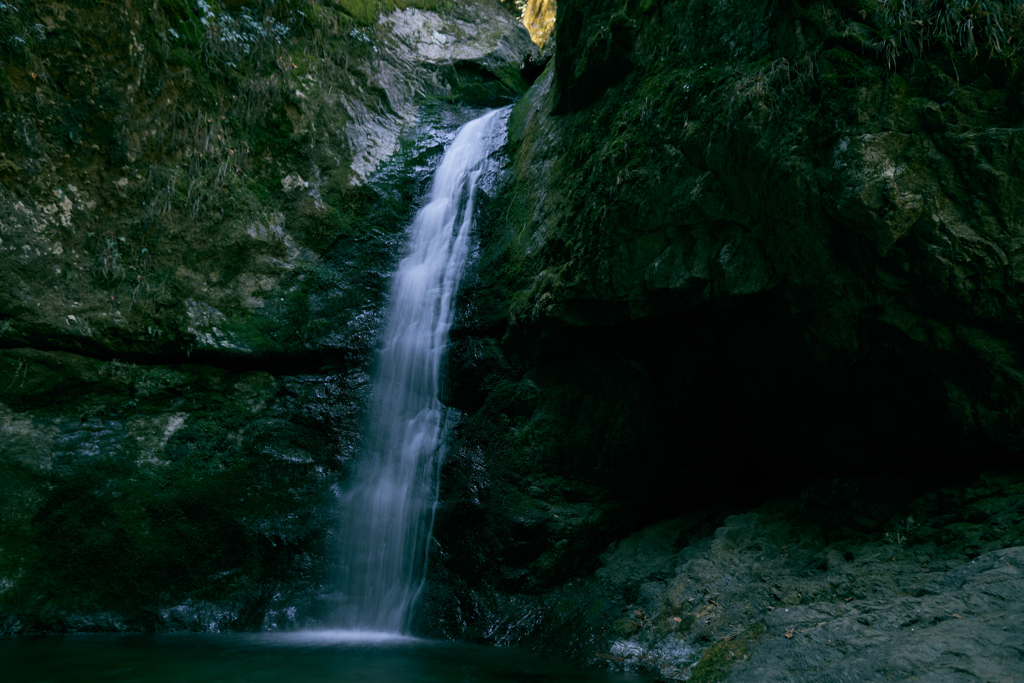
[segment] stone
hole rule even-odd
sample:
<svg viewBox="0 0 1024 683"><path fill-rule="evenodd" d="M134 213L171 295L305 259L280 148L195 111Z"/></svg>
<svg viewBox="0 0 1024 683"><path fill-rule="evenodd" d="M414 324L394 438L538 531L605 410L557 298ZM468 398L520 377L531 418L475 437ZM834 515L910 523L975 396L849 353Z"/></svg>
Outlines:
<svg viewBox="0 0 1024 683"><path fill-rule="evenodd" d="M303 189L309 187L309 183L305 181L297 174L291 174L284 177L281 181L281 185L285 192L290 192L295 189Z"/></svg>
<svg viewBox="0 0 1024 683"><path fill-rule="evenodd" d="M447 53L421 54L395 26L408 12L357 0L278 5L252 20L255 3L131 2L117 8L95 3L63 5L26 0L0 7L0 27L27 50L0 63L0 507L0 632L19 634L107 630L253 630L321 623L336 605L331 596L330 502L355 452L388 277L401 251L404 231L449 135L482 104L506 103L527 87L518 74L525 57L539 55L525 30L497 0L412 10L459 58L454 68ZM37 63L47 63L48 75L39 79Z"/></svg>
<svg viewBox="0 0 1024 683"><path fill-rule="evenodd" d="M616 635L625 638L633 636L641 630L641 622L635 619L627 618L617 620L613 623L612 628Z"/></svg>

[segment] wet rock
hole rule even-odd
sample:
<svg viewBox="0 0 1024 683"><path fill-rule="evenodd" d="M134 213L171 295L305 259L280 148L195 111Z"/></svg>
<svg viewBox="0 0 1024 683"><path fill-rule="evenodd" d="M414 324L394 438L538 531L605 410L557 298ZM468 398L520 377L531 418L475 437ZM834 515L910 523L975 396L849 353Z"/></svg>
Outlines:
<svg viewBox="0 0 1024 683"><path fill-rule="evenodd" d="M1021 575L1022 551L1019 547L988 553L957 569L938 576L919 591L919 597L903 597L892 600L864 600L826 608L810 606L772 612L766 619L770 635L776 636L765 642L751 659L739 662L728 680L788 680L798 671L815 670L808 680L823 680L856 667L859 676L942 676L952 680L999 677L1014 669L1021 636L1015 633L1015 616L1024 593Z"/></svg>
<svg viewBox="0 0 1024 683"><path fill-rule="evenodd" d="M979 70L960 86L937 75L949 66L922 59L893 74L867 58L820 43L800 48L816 52L802 62L759 16L724 2L708 17L672 3L619 12L610 5L583 9L568 1L558 15L568 42L511 116L509 181L494 209L492 233L485 226L481 259L488 276L466 290L467 305L490 312L492 292L501 292L508 323L530 347L505 345L509 357L520 354L543 366L551 340L575 326L593 330L571 342L584 344L644 325L661 330L703 328L727 357L704 360L728 373L758 351L745 335L752 309L774 309L757 323L764 338L792 336L780 345L798 350L780 383L764 382L753 371L739 370L734 392L748 414L770 412L790 380L801 386L797 394L835 396L836 408L812 420L834 422L818 448L837 453L867 424L885 443L933 437L935 423L949 427L928 448L1013 450L1020 445L1013 409L1023 389L1009 375L1018 364L1011 337L995 328L1018 324L1012 253L1021 213L1010 189L1020 164L1010 150L1020 113L1009 105L1001 78ZM916 120L946 106L962 116L937 134ZM679 380L682 392L708 394L721 388L702 386L688 369ZM620 73L597 58L617 50L637 68ZM992 116L981 116L966 100L980 95L993 103ZM833 112L850 114L827 131L813 122ZM790 84L769 92L751 88L778 78ZM629 26L635 42L618 40L615 26ZM999 380L977 383L981 367L987 368ZM679 367L675 355L659 358L660 367ZM666 65L669 43L683 55ZM637 357L651 333L637 333ZM791 414L815 413L815 406L802 405ZM806 430L798 427L789 438L799 441Z"/></svg>
<svg viewBox="0 0 1024 683"><path fill-rule="evenodd" d="M252 4L127 2L123 7L19 1L0 7L2 34L23 39L26 51L0 60L0 506L0 631L11 633L117 630L255 630L321 624L338 602L331 584L336 490L345 480L358 443L369 363L377 340L388 277L401 249L403 232L453 131L482 105L508 101L523 89L519 67L537 48L498 2L461 3L451 12L419 9L387 13L367 3L318 3L305 11ZM427 50L399 28L411 14L459 58Z"/></svg>
<svg viewBox="0 0 1024 683"><path fill-rule="evenodd" d="M722 678L724 663L754 661L762 643L793 644L764 615L826 602L895 601L922 588L914 578L954 569L968 559L1021 543L1007 527L984 529L984 511L939 492L901 511L898 487L839 513L825 505L821 520L797 530L792 518L745 514L773 493L860 476L900 481L904 472L967 478L1014 460L1022 442L1018 287L1014 262L1021 225L1020 160L1012 150L1021 120L1011 57L966 71L958 58L927 53L891 65L874 56L859 28L878 19L872 8L835 7L835 13L746 3L577 3L559 4L557 54L511 113L506 177L480 223L480 254L465 279L451 377L453 407L465 412L451 437L455 452L475 452L496 500L457 533L487 547L503 566L462 573L468 549L439 517L440 568L464 609L457 633L490 642L519 643L572 657L640 668L649 652L674 652L657 676ZM549 476L596 490L606 521L542 542L515 523L526 506L540 515L560 504L559 493L535 484ZM615 642L602 638L640 607L648 617L638 634ZM700 521L686 517L726 500L733 516ZM559 565L557 543L578 541L576 561ZM802 681L825 659L786 674ZM514 399L527 380L535 388L528 402Z"/></svg>
<svg viewBox="0 0 1024 683"><path fill-rule="evenodd" d="M460 5L452 15L447 16L411 7L382 16L381 22L422 61L433 64L455 64L456 72L478 70L501 82L514 94L526 89L518 71L527 58L539 59L539 51L530 40L528 32L505 7L496 2L478 2Z"/></svg>
<svg viewBox="0 0 1024 683"><path fill-rule="evenodd" d="M497 0L461 3L453 13L412 8L363 16L355 26L349 9L332 3L304 13L281 7L256 20L251 2L225 10L219 3L159 6L130 2L122 14L99 6L61 7L25 0L3 15L29 52L3 64L5 94L15 98L0 120L4 168L39 168L0 188L0 258L4 263L0 309L5 345L60 348L95 355L128 353L162 358L198 352L228 357L304 353L329 347L346 354L352 345L331 336L326 327L345 328L381 298L381 281L360 264L330 258L329 247L356 240L363 258L388 272L409 207L384 209L366 182L398 151L426 99L479 104L509 100L526 87L517 74L525 56L537 53L525 30ZM303 305L326 289L352 312L333 323ZM39 81L32 59L49 61L53 74ZM38 86L37 112L22 105ZM107 64L111 55L129 55L125 64ZM210 30L186 31L182 25L207 25Z"/></svg>
<svg viewBox="0 0 1024 683"><path fill-rule="evenodd" d="M630 618L624 618L614 622L612 626L612 630L621 637L627 638L632 636L639 632L642 626L641 622L638 620Z"/></svg>
<svg viewBox="0 0 1024 683"><path fill-rule="evenodd" d="M2 628L7 633L127 630L254 630L273 622L280 626L319 622L326 616L319 597L329 576L327 537L333 521L331 488L341 479L344 459L357 444L359 419L350 408L361 403L366 381L343 373L330 377L289 377L262 371L231 371L203 365L141 365L118 361L105 362L66 353L15 349L0 352L4 376L18 379L0 388L0 469L3 473L4 524L0 532L3 561ZM52 403L53 387L62 387L60 405Z"/></svg>
<svg viewBox="0 0 1024 683"><path fill-rule="evenodd" d="M798 497L778 499L742 514L699 513L654 524L608 546L594 572L536 595L519 593L502 598L482 586L462 602L475 605L462 625L465 635L487 641L523 645L618 670L645 672L665 680L829 680L837 676L882 677L895 670L902 676L997 677L1011 671L1019 644L1015 616L1023 600L1021 531L1013 526L1021 513L1001 502L1021 491L1022 477L1018 474L992 475L895 505L884 481L839 484L808 489ZM849 522L864 506L889 506L892 516L875 532L855 531ZM975 556L973 534L992 524L1000 514L1010 517L991 530L992 550ZM951 521L972 517L984 502L992 511L985 525ZM959 500L940 514L934 504L937 496ZM947 534L951 524L959 524L956 537Z"/></svg>

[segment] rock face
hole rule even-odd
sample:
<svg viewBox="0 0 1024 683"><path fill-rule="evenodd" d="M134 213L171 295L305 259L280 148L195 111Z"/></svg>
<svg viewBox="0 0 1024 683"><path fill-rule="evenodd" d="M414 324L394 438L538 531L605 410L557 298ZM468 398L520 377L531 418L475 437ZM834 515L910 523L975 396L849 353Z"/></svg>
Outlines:
<svg viewBox="0 0 1024 683"><path fill-rule="evenodd" d="M518 69L537 50L505 6L486 0L445 8L434 2L410 2L379 13L376 4L353 1L218 2L169 0L110 3L14 1L0 4L0 343L0 631L20 633L74 630L280 628L323 620L331 610L334 494L358 445L365 376L380 322L383 292L409 218L447 137L477 107L509 102L526 88Z"/></svg>
<svg viewBox="0 0 1024 683"><path fill-rule="evenodd" d="M282 629L321 622L332 609L333 500L354 452L385 287L407 220L450 133L474 108L518 100L511 116L504 177L482 204L478 249L461 294L444 399L462 414L450 437L421 632L531 648L588 663L692 681L1015 677L1021 644L1022 414L1022 77L1018 10L1008 7L1004 25L944 35L940 21L894 12L892 3L747 0L561 1L548 65L507 9L494 1L373 3L355 0L61 2L0 2L0 506L0 631ZM952 26L980 19L958 4Z"/></svg>
<svg viewBox="0 0 1024 683"><path fill-rule="evenodd" d="M965 486L950 487L907 502L908 490L898 493L864 481L807 488L799 499L777 500L742 514L694 513L658 523L611 544L598 559L593 573L541 594L506 596L490 594L475 603L475 618L489 622L485 637L501 643L516 643L608 667L652 674L661 680L822 681L840 679L883 680L888 676L943 680L1000 679L1015 673L1021 642L1019 611L1024 606L1020 501L1024 479L988 476ZM888 480L911 489L921 482Z"/></svg>
<svg viewBox="0 0 1024 683"><path fill-rule="evenodd" d="M833 452L903 434L904 443L1016 450L1024 434L1015 407L1021 400L1013 328L1020 323L1015 241L1021 232L1021 158L1016 151L1022 114L1018 62L1004 58L960 68L960 83L944 72L958 68L937 56L912 62L892 73L870 53L855 55L825 36L809 37L816 24L796 16L778 17L771 8L725 3L703 9L670 2L630 14L575 11L572 2L559 14L561 47L544 79L517 107L512 131L515 154L504 223L491 229L485 257L501 267L493 307L508 299L513 331L557 327L598 329L608 339L625 325L650 327L641 347L670 325L717 334L727 324L751 326L752 341L738 330L702 343L709 361L727 361L718 373L731 375L752 353L775 359L789 378L722 377L774 395L771 404L799 400L810 384L830 388L799 407L811 424L779 429L815 433L809 440ZM714 389L680 378L672 394ZM671 373L687 360L657 358L658 374ZM809 23L799 41L786 34L795 21ZM839 15L827 18L833 31L853 31ZM674 346L687 345L686 330L672 332Z"/></svg>
<svg viewBox="0 0 1024 683"><path fill-rule="evenodd" d="M523 13L522 19L534 42L543 48L553 32L557 11L557 3L553 0L527 0Z"/></svg>
<svg viewBox="0 0 1024 683"><path fill-rule="evenodd" d="M437 631L491 642L528 644L584 660L636 667L657 660L660 676L718 680L712 665L760 652L734 674L744 680L831 680L833 674L870 680L882 670L850 662L867 642L850 611L834 610L810 576L795 570L816 621L788 623L744 593L728 598L754 610L744 615L704 602L687 609L666 600L675 574L693 572L693 590L712 589L716 577L693 569L700 560L722 567L712 546L736 519L679 535L666 519L720 504L741 513L770 498L793 502L822 482L933 476L970 481L984 468L1014 464L1022 444L1021 263L1024 104L1021 55L1008 50L983 59L939 33L923 34L917 49L884 3L559 2L555 57L511 115L507 184L483 224L477 270L469 275L451 353L451 403L466 413L454 434L436 531L440 547L426 619ZM863 615L888 603L901 620L870 658L919 641L908 614L960 598L954 589L930 603L928 589L896 583L921 600L850 604ZM984 552L986 568L1002 562L1001 548L1021 544L1012 534L971 549L947 534L933 541L956 568ZM883 543L913 498L893 490L879 498L897 506L862 530L865 543ZM827 551L848 534L839 522L810 532L815 553ZM978 608L971 639L983 639L985 609L1008 614L1020 600L1014 588L1005 601ZM633 531L633 553L656 558L608 570ZM689 628L709 605L725 625L713 632ZM864 567L862 580L886 585L889 570ZM785 646L803 647L803 664L783 664ZM833 658L824 649L829 641L856 643ZM954 624L928 631L938 650ZM896 52L875 41L885 31L895 32ZM820 640L806 629L819 622L832 634ZM684 630L673 640L657 635L674 623ZM970 669L983 676L979 648ZM909 658L891 671L916 667Z"/></svg>
<svg viewBox="0 0 1024 683"><path fill-rule="evenodd" d="M204 2L130 3L117 12L87 3L5 5L4 16L25 45L5 65L2 213L4 267L1 306L6 345L47 343L88 352L241 355L362 352L368 320L360 301L378 287L394 240L373 231L383 221L372 215L376 195L364 183L399 146L401 133L411 127L425 98L483 103L507 100L525 87L518 67L535 49L506 10L493 2L471 3L459 13L443 15L414 7L361 21L330 4L305 13L297 3L276 3L277 10L228 12ZM316 295L308 291L295 303L282 296L303 289L301 272L321 266L331 248L363 261L351 270L327 265L339 279L326 317L300 310ZM348 333L312 331L327 324Z"/></svg>

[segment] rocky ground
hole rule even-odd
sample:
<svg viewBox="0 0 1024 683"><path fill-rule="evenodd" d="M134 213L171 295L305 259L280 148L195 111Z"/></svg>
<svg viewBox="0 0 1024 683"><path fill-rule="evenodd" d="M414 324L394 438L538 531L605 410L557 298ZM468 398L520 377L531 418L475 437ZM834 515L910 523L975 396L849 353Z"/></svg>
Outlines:
<svg viewBox="0 0 1024 683"><path fill-rule="evenodd" d="M880 520L890 511L863 509L839 528L812 504L771 503L750 513L726 517L712 535L690 544L657 569L645 562L658 558L647 549L670 538L680 527L660 526L623 541L603 558L598 578L646 563L634 577L650 568L653 580L640 583L634 612L611 625L617 635L607 652L615 666L650 668L666 679L759 681L924 680L934 681L1013 680L1024 649L1024 557L1020 477L988 476L971 486L945 489L909 503L903 514Z"/></svg>
<svg viewBox="0 0 1024 683"><path fill-rule="evenodd" d="M656 523L612 544L601 554L591 574L542 593L520 591L500 598L486 592L466 595L462 606L470 626L464 635L489 642L525 645L549 654L608 668L649 674L656 680L729 681L858 681L913 680L942 681L1015 681L1024 649L1024 474L990 473L915 497L914 491L929 488L919 480L836 480L807 487L797 495L776 498L739 514L729 514L729 505ZM540 524L556 535L565 510L552 506Z"/></svg>

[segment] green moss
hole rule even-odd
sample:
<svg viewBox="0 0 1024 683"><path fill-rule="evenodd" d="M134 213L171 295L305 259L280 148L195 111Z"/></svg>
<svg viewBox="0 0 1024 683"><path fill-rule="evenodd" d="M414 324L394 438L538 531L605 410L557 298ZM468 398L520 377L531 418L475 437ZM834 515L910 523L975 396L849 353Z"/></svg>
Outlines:
<svg viewBox="0 0 1024 683"><path fill-rule="evenodd" d="M393 8L402 9L411 7L421 9L432 11L441 12L451 11L455 4L454 0L385 0L385 7L389 10Z"/></svg>
<svg viewBox="0 0 1024 683"><path fill-rule="evenodd" d="M16 177L20 171L20 169L14 162L4 159L0 161L0 178L10 180Z"/></svg>
<svg viewBox="0 0 1024 683"><path fill-rule="evenodd" d="M613 624L612 629L616 635L623 638L627 638L631 637L639 632L641 628L641 624L637 619L629 618L624 618L616 620Z"/></svg>
<svg viewBox="0 0 1024 683"><path fill-rule="evenodd" d="M275 100L268 109L261 125L255 127L250 134L250 142L254 155L261 156L268 152L275 157L284 156L296 150L296 142L293 138L294 132L294 127L287 113L287 104L282 100Z"/></svg>
<svg viewBox="0 0 1024 683"><path fill-rule="evenodd" d="M377 16L377 2L374 0L332 0L333 4L346 14L358 22L364 25L369 25L373 23Z"/></svg>
<svg viewBox="0 0 1024 683"><path fill-rule="evenodd" d="M194 19L197 16L195 3L188 0L164 0L159 3L159 7L167 18L178 24L184 23Z"/></svg>
<svg viewBox="0 0 1024 683"><path fill-rule="evenodd" d="M455 0L326 0L328 4L336 8L357 23L366 26L372 25L381 13L410 8L414 8L438 12L451 12L455 6ZM309 8L303 8L304 12L309 13ZM320 8L314 8L315 13Z"/></svg>
<svg viewBox="0 0 1024 683"><path fill-rule="evenodd" d="M665 635L669 633L676 632L684 633L690 629L695 621L695 616L691 613L686 613L679 616L674 616L669 612L663 612L652 620L652 627L656 635Z"/></svg>
<svg viewBox="0 0 1024 683"><path fill-rule="evenodd" d="M88 461L88 466L69 462L51 477L46 499L32 520L31 533L38 546L24 553L27 577L12 594L4 595L7 606L27 608L36 590L47 596L49 609L112 609L127 613L136 612L160 594L174 599L200 586L213 572L246 565L244 535L213 511L223 506L220 497L233 484L226 476L215 482L196 469L197 457L162 472L138 467L139 454L122 445Z"/></svg>
<svg viewBox="0 0 1024 683"><path fill-rule="evenodd" d="M301 217L301 220L297 221L296 230L302 234L303 240L306 244L318 252L322 251L336 239L340 237L352 235L352 227L343 214L333 206L323 205Z"/></svg>
<svg viewBox="0 0 1024 683"><path fill-rule="evenodd" d="M11 111L16 109L17 103L17 94L7 72L7 65L2 61L0 61L0 111L5 110Z"/></svg>
<svg viewBox="0 0 1024 683"><path fill-rule="evenodd" d="M205 39L201 17L195 3L188 0L167 0L159 4L168 22L169 27L177 33L180 44L176 47L184 49L190 53L197 53L202 49Z"/></svg>
<svg viewBox="0 0 1024 683"><path fill-rule="evenodd" d="M198 72L199 66L198 62L188 49L181 47L175 47L170 50L166 59L166 65L174 67L188 67Z"/></svg>
<svg viewBox="0 0 1024 683"><path fill-rule="evenodd" d="M3 1L0 5L0 50L8 55L16 61L27 59L33 52L36 46L33 32L26 29L26 25L22 23L24 11L20 11L13 3Z"/></svg>
<svg viewBox="0 0 1024 683"><path fill-rule="evenodd" d="M518 145L527 133L527 127L535 112L543 107L543 102L546 98L550 99L552 95L550 85L554 72L554 61L550 60L541 75L537 80L537 85L529 89L514 106L509 119L508 128L508 137L511 142Z"/></svg>
<svg viewBox="0 0 1024 683"><path fill-rule="evenodd" d="M823 84L833 87L847 88L866 85L881 81L884 72L863 59L843 48L837 47L822 52L818 61L818 65L821 75Z"/></svg>
<svg viewBox="0 0 1024 683"><path fill-rule="evenodd" d="M60 628L59 623L35 623L40 614L110 611L130 621L147 612L156 624L155 607L190 599L221 600L288 569L279 557L315 540L291 538L290 549L267 542L263 534L269 520L308 514L317 503L318 476L312 467L273 457L275 447L319 453L317 444L287 422L253 423L252 408L268 398L277 384L265 373L234 374L210 367L155 368L110 362L99 367L100 383L89 383L111 409L97 408L95 392L87 397L83 428L66 430L66 450L56 451L43 468L8 448L0 456L0 495L19 503L17 517L0 526L0 576L19 578L0 592L0 612L24 615L40 629ZM183 422L161 451L130 435L137 429L120 414L129 414L132 422L153 420L154 428L167 423L166 405L173 402ZM135 405L126 412L115 407L126 389L133 392ZM44 366L33 365L26 374L33 380L45 381ZM62 385L68 385L68 362L57 362L50 370L64 372ZM84 361L82 380L96 372L95 363ZM148 628L154 624L130 624L129 628ZM81 458L82 448L96 453Z"/></svg>
<svg viewBox="0 0 1024 683"><path fill-rule="evenodd" d="M695 667L689 680L693 683L717 683L725 680L733 665L746 654L751 645L764 636L767 632L764 624L759 622L751 626L742 634L734 639L720 641L708 647Z"/></svg>

